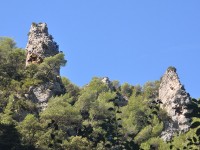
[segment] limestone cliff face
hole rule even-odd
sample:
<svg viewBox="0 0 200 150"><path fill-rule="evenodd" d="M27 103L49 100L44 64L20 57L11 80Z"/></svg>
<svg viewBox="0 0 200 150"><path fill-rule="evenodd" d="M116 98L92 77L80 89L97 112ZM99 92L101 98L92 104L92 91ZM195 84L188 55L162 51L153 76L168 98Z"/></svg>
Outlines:
<svg viewBox="0 0 200 150"><path fill-rule="evenodd" d="M185 114L190 113L192 111L187 109L187 105L191 103L191 99L189 95L185 90L184 87L181 83L174 67L169 67L166 72L162 78L159 90L159 98L162 103L161 108L165 110L169 116L170 120L166 121L165 124L165 128L161 136L165 141L169 141L173 136L176 133L182 133L188 131L190 126L190 119L185 116Z"/></svg>
<svg viewBox="0 0 200 150"><path fill-rule="evenodd" d="M64 93L65 93L65 89L61 82L48 82L35 86L31 86L29 89L29 93L25 96L29 99L35 103L38 104L38 111L42 111L43 110L47 107L47 103L49 99L53 96L60 95Z"/></svg>
<svg viewBox="0 0 200 150"><path fill-rule="evenodd" d="M47 24L46 23L42 23L36 24L37 23L32 23L29 33L28 42L26 48L27 53L26 62L26 66L31 63L40 63L42 62L44 58L55 55L59 53L58 46L53 40L53 38L48 32Z"/></svg>
<svg viewBox="0 0 200 150"><path fill-rule="evenodd" d="M26 54L27 52L26 61L26 66L30 65L32 63L41 64L46 57L48 57L53 56L59 53L59 49L57 44L53 41L53 37L48 33L47 23L38 23L40 24L33 23L31 26L29 33L28 42L26 48ZM56 69L55 72L55 76L54 81L48 82L43 83L39 85L30 87L28 94L26 94L26 97L35 103L38 104L38 110L42 110L46 108L48 100L53 96L58 95L65 93L65 89L59 77L60 71L60 69Z"/></svg>

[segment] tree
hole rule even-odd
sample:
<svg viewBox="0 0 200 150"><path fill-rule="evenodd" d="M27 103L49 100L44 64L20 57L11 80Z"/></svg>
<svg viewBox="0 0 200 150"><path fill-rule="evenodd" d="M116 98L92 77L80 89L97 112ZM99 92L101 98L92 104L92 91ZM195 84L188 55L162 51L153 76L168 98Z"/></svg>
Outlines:
<svg viewBox="0 0 200 150"><path fill-rule="evenodd" d="M81 117L78 110L74 107L71 106L63 97L64 96L59 96L61 97L56 97L51 99L48 104L48 106L41 114L41 119L48 121L49 120L54 121L62 130L62 128L66 130L67 129L68 129L80 126Z"/></svg>
<svg viewBox="0 0 200 150"><path fill-rule="evenodd" d="M45 81L54 81L56 80L58 75L59 75L59 71L61 66L65 66L66 62L68 62L64 59L64 55L63 53L59 53L59 54L45 58L43 62L41 64L40 63L38 67L38 71L35 75L34 78L41 79Z"/></svg>
<svg viewBox="0 0 200 150"><path fill-rule="evenodd" d="M74 150L87 150L92 149L92 142L91 142L86 138L84 138L80 136L74 136L70 137L70 139L64 142L64 147L65 149Z"/></svg>
<svg viewBox="0 0 200 150"><path fill-rule="evenodd" d="M14 111L13 113L14 109L13 111L14 107L13 103L14 99L14 96L12 95L10 95L9 100L9 102L8 102L6 107L3 113L3 114L0 115L0 120L1 118L0 123L10 125L14 124L15 121L13 119Z"/></svg>
<svg viewBox="0 0 200 150"><path fill-rule="evenodd" d="M125 97L130 97L132 95L132 91L133 87L127 83L125 83L121 85L121 89L122 95L127 96Z"/></svg>
<svg viewBox="0 0 200 150"><path fill-rule="evenodd" d="M45 130L44 134L40 137L39 145L45 149L58 149L62 148L62 144L67 137L72 136L76 136L78 131L81 126L81 116L79 112L76 108L72 106L64 99L66 97L61 96L60 97L56 97L51 99L48 104L48 107L40 114L41 118L41 121L45 129Z"/></svg>
<svg viewBox="0 0 200 150"><path fill-rule="evenodd" d="M159 81L154 81L156 82L149 82L145 83L145 85L143 87L144 96L148 99L154 99L158 97L158 91L160 83Z"/></svg>
<svg viewBox="0 0 200 150"><path fill-rule="evenodd" d="M15 43L11 38L4 37L0 37L0 60L1 64L6 62L7 60L7 56L8 56L11 51L12 53L12 51L15 47L16 44Z"/></svg>
<svg viewBox="0 0 200 150"><path fill-rule="evenodd" d="M23 144L27 146L27 148L31 149L35 149L33 148L36 147L36 143L41 134L41 126L37 118L32 114L28 114L22 122L20 122L18 126L17 127L17 128L21 134L22 136L22 138Z"/></svg>
<svg viewBox="0 0 200 150"><path fill-rule="evenodd" d="M74 84L69 81L70 80L64 77L62 77L62 82L66 90L66 94L64 95L66 95L66 99L70 101L67 101L72 105L74 105L76 101L77 101L80 94L80 88Z"/></svg>

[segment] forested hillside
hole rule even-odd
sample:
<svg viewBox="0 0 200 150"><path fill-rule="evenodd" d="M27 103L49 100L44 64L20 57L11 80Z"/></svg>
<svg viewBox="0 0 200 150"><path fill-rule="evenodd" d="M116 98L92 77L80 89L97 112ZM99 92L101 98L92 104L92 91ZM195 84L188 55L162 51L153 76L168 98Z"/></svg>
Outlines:
<svg viewBox="0 0 200 150"><path fill-rule="evenodd" d="M170 118L165 108L159 100L159 91L161 80L146 83L145 85L131 85L127 83L120 84L117 80L111 81L106 77L93 77L90 83L80 88L69 81L66 77L61 77L54 72L67 63L62 52L45 58L39 63L31 63L26 66L26 53L24 49L17 48L15 42L9 38L1 37L0 40L0 150L32 150L36 149L41 150L127 150L135 150L139 149L150 150L166 150L189 149L200 150L200 100L192 98L187 106L193 112L186 114L190 123L189 130L185 132L173 134L172 138L166 141L161 136L166 127L166 123ZM48 86L48 90L54 89L58 82L61 87L62 92L54 90L47 103L37 101L33 96L34 90L42 85Z"/></svg>

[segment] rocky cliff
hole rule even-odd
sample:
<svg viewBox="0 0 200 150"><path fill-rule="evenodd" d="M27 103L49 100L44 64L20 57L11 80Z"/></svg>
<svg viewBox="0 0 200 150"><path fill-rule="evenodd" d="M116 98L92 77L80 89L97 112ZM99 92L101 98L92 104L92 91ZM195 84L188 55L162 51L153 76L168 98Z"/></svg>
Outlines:
<svg viewBox="0 0 200 150"><path fill-rule="evenodd" d="M42 23L36 24L37 23L32 23L28 36L28 42L26 48L27 53L26 62L26 66L31 63L40 63L42 62L44 58L58 54L59 52L57 43L53 41L53 37L48 32L47 24L46 23Z"/></svg>
<svg viewBox="0 0 200 150"><path fill-rule="evenodd" d="M167 141L171 140L171 139L175 133L183 133L189 130L190 124L190 119L185 116L187 113L191 113L191 110L188 109L187 106L191 101L191 99L189 95L185 90L184 86L182 85L176 72L176 68L172 67L169 67L163 76L161 80L159 91L159 98L161 102L161 108L165 110L169 116L169 120L165 122L165 126L161 136L165 141Z"/></svg>
<svg viewBox="0 0 200 150"><path fill-rule="evenodd" d="M53 56L59 53L59 48L56 42L53 41L53 37L48 32L47 24L46 23L42 23L36 24L37 23L32 23L28 36L28 42L26 48L26 66L27 66L33 63L38 64L42 63L45 58L48 57ZM64 87L59 77L60 73L60 69L56 69L54 70L55 74L55 77L53 81L46 82L39 85L30 87L28 94L26 94L26 97L33 101L33 102L38 104L39 111L40 110L42 110L46 108L48 100L53 96L63 94L65 91Z"/></svg>

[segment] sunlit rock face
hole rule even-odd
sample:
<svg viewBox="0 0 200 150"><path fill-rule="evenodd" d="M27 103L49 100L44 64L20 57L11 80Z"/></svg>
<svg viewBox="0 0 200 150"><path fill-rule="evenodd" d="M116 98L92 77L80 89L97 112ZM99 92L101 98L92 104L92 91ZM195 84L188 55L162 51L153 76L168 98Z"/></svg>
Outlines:
<svg viewBox="0 0 200 150"><path fill-rule="evenodd" d="M190 119L185 116L187 113L191 113L191 110L187 109L187 105L191 103L191 99L189 95L185 90L179 79L178 75L176 72L176 68L172 67L169 67L163 76L161 80L160 86L159 89L159 98L162 103L160 104L161 108L165 110L169 116L169 120L165 122L165 126L164 130L161 135L162 138L166 141L170 141L174 134L177 133L183 133L188 131L190 126Z"/></svg>
<svg viewBox="0 0 200 150"><path fill-rule="evenodd" d="M41 63L46 57L53 56L59 53L59 48L56 42L53 41L53 38L48 32L47 24L46 23L42 23L36 24L37 23L32 23L28 36L28 42L26 48L27 55L26 60L26 66L32 63Z"/></svg>
<svg viewBox="0 0 200 150"><path fill-rule="evenodd" d="M53 56L59 53L59 47L56 42L53 41L53 37L48 33L47 23L43 23L35 24L37 23L32 23L28 36L28 42L26 48L26 66L27 66L31 64L38 64L42 63L44 59L48 57ZM38 111L41 111L45 109L49 100L52 96L60 95L65 93L65 88L63 85L59 75L60 75L60 69L56 69L54 70L55 74L55 78L51 81L45 82L41 84L34 86L29 87L29 91L26 95L26 97L38 105Z"/></svg>
<svg viewBox="0 0 200 150"><path fill-rule="evenodd" d="M47 103L51 97L65 93L65 89L63 85L61 84L63 83L57 82L48 82L35 86L31 86L29 89L29 94L27 95L27 99L28 98L33 102L37 104L38 104L38 111L42 111L43 110L47 107Z"/></svg>

